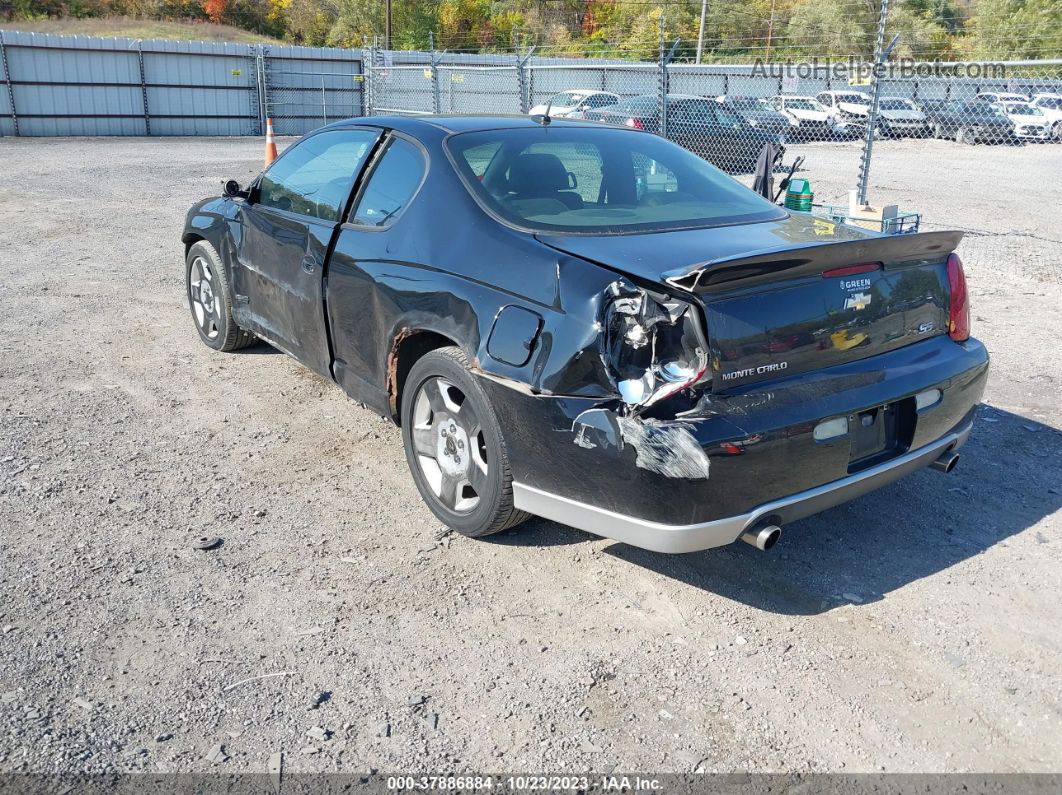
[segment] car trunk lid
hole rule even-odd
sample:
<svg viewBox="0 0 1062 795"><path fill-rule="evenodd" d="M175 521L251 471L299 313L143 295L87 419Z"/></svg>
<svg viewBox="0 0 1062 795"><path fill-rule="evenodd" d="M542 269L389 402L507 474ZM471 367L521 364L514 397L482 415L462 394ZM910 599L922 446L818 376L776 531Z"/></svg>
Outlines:
<svg viewBox="0 0 1062 795"><path fill-rule="evenodd" d="M949 297L946 260L961 238L961 232L943 232L890 236L877 236L810 216L794 216L779 222L645 235L542 237L545 243L639 278L669 285L672 294L690 293L702 304L707 325L714 389L718 391L865 358L948 332ZM715 253L711 259L703 259L705 250Z"/></svg>

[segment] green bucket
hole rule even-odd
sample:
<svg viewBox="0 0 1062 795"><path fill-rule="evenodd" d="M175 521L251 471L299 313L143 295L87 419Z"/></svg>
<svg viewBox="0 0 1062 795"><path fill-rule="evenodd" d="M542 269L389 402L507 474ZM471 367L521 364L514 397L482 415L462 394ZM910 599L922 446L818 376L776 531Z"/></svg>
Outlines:
<svg viewBox="0 0 1062 795"><path fill-rule="evenodd" d="M790 180L788 185L784 203L785 208L793 210L807 212L811 212L814 195L811 189L810 181L804 178L796 178Z"/></svg>

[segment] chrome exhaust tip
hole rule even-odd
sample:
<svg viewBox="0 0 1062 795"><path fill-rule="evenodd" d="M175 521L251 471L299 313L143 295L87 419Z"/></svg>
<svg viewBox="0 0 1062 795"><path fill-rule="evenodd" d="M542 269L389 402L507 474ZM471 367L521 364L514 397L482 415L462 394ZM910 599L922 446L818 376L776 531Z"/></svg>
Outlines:
<svg viewBox="0 0 1062 795"><path fill-rule="evenodd" d="M755 528L746 531L740 536L741 540L753 546L762 551L766 551L772 548L780 538L781 528L775 525L768 524Z"/></svg>
<svg viewBox="0 0 1062 795"><path fill-rule="evenodd" d="M932 462L929 466L933 469L945 473L949 473L954 470L959 460L959 454L949 450L944 453Z"/></svg>

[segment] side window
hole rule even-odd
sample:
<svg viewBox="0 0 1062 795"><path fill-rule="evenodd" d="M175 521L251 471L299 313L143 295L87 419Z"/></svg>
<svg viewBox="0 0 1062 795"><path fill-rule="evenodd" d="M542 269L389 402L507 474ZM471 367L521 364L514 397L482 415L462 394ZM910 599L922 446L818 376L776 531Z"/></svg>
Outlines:
<svg viewBox="0 0 1062 795"><path fill-rule="evenodd" d="M353 215L353 223L379 227L385 226L409 203L421 182L425 169L424 159L419 149L404 139L395 138L388 146L380 161L371 174Z"/></svg>
<svg viewBox="0 0 1062 795"><path fill-rule="evenodd" d="M296 144L268 169L259 182L256 200L257 204L330 221L338 220L343 204L349 195L354 179L378 135L374 130L337 130L317 134Z"/></svg>
<svg viewBox="0 0 1062 795"><path fill-rule="evenodd" d="M595 108L605 107L616 103L616 98L606 94L599 95L594 95L589 98L587 102L588 107Z"/></svg>
<svg viewBox="0 0 1062 795"><path fill-rule="evenodd" d="M680 111L680 118L684 121L707 123L711 124L715 122L717 117L717 109L711 106L718 104L712 101L688 101L680 104L676 109ZM721 107L718 110L725 114Z"/></svg>
<svg viewBox="0 0 1062 795"><path fill-rule="evenodd" d="M714 113L720 126L735 129L743 128L744 124L741 117L727 109L721 106L714 109Z"/></svg>

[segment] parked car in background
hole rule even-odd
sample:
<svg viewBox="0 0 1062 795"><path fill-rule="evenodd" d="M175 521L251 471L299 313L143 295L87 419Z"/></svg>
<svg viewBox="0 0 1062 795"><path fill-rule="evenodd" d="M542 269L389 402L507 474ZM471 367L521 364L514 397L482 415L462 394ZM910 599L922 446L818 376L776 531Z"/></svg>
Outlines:
<svg viewBox="0 0 1062 795"><path fill-rule="evenodd" d="M835 123L848 125L854 123L861 124L864 130L867 122L872 101L871 97L863 92L851 90L837 91L831 90L818 93L815 97Z"/></svg>
<svg viewBox="0 0 1062 795"><path fill-rule="evenodd" d="M984 91L978 93L975 98L978 101L990 103L1005 102L1025 102L1029 101L1029 97L1023 94L1018 93Z"/></svg>
<svg viewBox="0 0 1062 795"><path fill-rule="evenodd" d="M999 102L990 106L1001 111L1008 120L1012 123L1014 135L1017 139L1032 141L1044 141L1049 139L1051 135L1050 126L1047 121L1045 114L1037 107L1027 102Z"/></svg>
<svg viewBox="0 0 1062 795"><path fill-rule="evenodd" d="M787 138L797 140L808 140L856 137L865 130L865 123L852 123L836 121L814 97L795 95L779 95L768 99L772 106L790 121L791 129Z"/></svg>
<svg viewBox="0 0 1062 795"><path fill-rule="evenodd" d="M878 129L882 135L895 137L904 136L926 136L931 132L928 120L924 112L918 108L912 100L899 97L880 97L878 107Z"/></svg>
<svg viewBox="0 0 1062 795"><path fill-rule="evenodd" d="M959 142L968 144L981 143L1001 143L1014 141L1013 124L999 109L988 103L975 100L934 100L923 102L923 109L927 116L932 127L933 135L938 138L952 138Z"/></svg>
<svg viewBox="0 0 1062 795"><path fill-rule="evenodd" d="M188 213L179 245L185 253L186 295L198 338L216 352L234 351L262 338L399 426L410 475L427 506L443 524L469 537L484 537L517 525L533 514L654 551L680 553L742 541L767 550L789 523L867 493L922 468L951 471L972 428L989 370L986 348L970 335L969 295L954 231L889 236L786 211L662 137L561 118L549 124L525 116L376 116L333 123L296 141L245 189L230 180L223 196L198 201ZM335 486L354 490L366 476L394 477L389 467L360 461L352 477L336 466ZM934 501L911 502L938 517L949 495L942 487ZM862 527L851 512L834 517L852 519L849 544L859 544Z"/></svg>
<svg viewBox="0 0 1062 795"><path fill-rule="evenodd" d="M1044 93L1033 96L1031 104L1043 113L1051 131L1052 137L1056 140L1062 140L1062 94Z"/></svg>
<svg viewBox="0 0 1062 795"><path fill-rule="evenodd" d="M723 95L717 97L717 101L731 113L742 118L750 125L759 129L785 136L790 131L791 123L787 117L772 107L767 97L760 97Z"/></svg>
<svg viewBox="0 0 1062 795"><path fill-rule="evenodd" d="M535 106L529 111L529 115L540 115L545 113L548 108L551 117L560 118L566 117L575 118L582 118L586 111L610 105L620 101L620 97L616 94L604 91L586 90L567 90L554 95L550 101Z"/></svg>
<svg viewBox="0 0 1062 795"><path fill-rule="evenodd" d="M666 137L722 169L733 172L751 171L764 145L770 143L781 146L782 138L777 134L758 129L713 99L691 95L669 94ZM587 112L584 119L655 133L660 133L660 102L656 95L631 98L610 106Z"/></svg>

